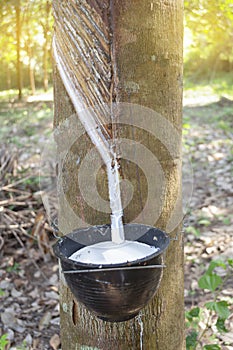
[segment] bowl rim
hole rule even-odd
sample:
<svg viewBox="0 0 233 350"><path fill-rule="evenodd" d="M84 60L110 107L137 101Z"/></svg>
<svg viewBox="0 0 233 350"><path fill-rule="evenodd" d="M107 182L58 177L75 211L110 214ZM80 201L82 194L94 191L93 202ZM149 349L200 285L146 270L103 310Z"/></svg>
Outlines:
<svg viewBox="0 0 233 350"><path fill-rule="evenodd" d="M71 259L61 252L60 246L65 240L70 239L69 235L77 233L84 230L86 228L81 228L73 231L65 235L58 240L53 246L53 250L56 256L63 262L72 265L69 270L73 270L73 268L77 268L77 270L86 269L98 269L101 273L101 268L105 269L109 269L117 267L125 267L132 266L143 265L156 257L163 254L169 246L171 240L168 234L164 231L158 228L153 226L135 223L127 223L123 226L143 226L149 230L152 229L158 231L164 235L166 239L166 242L164 248L157 251L140 259L135 260L130 262L126 262L114 264L100 264L88 263L78 262ZM109 224L102 225L95 225L96 228L101 227L109 227ZM84 248L89 245L83 245ZM134 240L137 241L139 240Z"/></svg>

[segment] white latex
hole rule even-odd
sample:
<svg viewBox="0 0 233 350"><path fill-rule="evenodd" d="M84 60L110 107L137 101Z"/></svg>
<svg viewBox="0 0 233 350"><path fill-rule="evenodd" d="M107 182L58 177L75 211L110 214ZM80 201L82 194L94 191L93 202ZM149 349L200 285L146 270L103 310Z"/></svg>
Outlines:
<svg viewBox="0 0 233 350"><path fill-rule="evenodd" d="M105 265L132 262L136 260L141 259L154 253L160 249L152 246L134 241L125 241L121 244L117 244L111 241L107 241L85 247L72 254L69 259L79 262L90 264L91 262L92 264Z"/></svg>
<svg viewBox="0 0 233 350"><path fill-rule="evenodd" d="M63 58L58 53L57 48L58 42L56 39L56 35L54 35L53 42L53 51L55 60L64 85L68 93L80 120L88 134L91 140L96 147L102 158L107 168L108 183L110 206L112 212L111 219L111 230L112 240L116 243L120 243L124 241L124 229L122 220L123 212L121 200L120 183L120 179L116 154L112 152L111 146L97 126L94 116L94 110L88 109L80 96L79 96L75 85L64 64Z"/></svg>

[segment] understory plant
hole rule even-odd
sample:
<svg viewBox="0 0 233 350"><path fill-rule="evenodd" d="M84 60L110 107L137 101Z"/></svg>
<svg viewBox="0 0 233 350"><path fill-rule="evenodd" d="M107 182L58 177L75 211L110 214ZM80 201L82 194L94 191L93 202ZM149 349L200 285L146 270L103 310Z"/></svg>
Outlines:
<svg viewBox="0 0 233 350"><path fill-rule="evenodd" d="M9 343L10 343L7 337L8 337L8 334L2 334L4 335L0 336L0 350L5 350L9 349ZM23 341L22 345L18 346L13 349L17 350L29 350L28 345L27 347L26 341Z"/></svg>
<svg viewBox="0 0 233 350"><path fill-rule="evenodd" d="M220 296L225 284L232 274L233 270L233 259L229 259L225 262L218 260L214 260L210 263L206 272L201 277L198 282L199 288L211 292L209 301L205 303L203 307L197 306L186 312L186 326L188 330L186 340L186 350L198 350L202 349L207 350L222 350L219 344L219 336L220 334L229 332L225 324L231 313L230 310L230 306L232 306L232 299L222 299ZM223 276L220 276L219 270L225 270Z"/></svg>
<svg viewBox="0 0 233 350"><path fill-rule="evenodd" d="M4 334L0 336L0 350L5 350L6 346L6 344L7 346L9 342L7 338L7 334Z"/></svg>

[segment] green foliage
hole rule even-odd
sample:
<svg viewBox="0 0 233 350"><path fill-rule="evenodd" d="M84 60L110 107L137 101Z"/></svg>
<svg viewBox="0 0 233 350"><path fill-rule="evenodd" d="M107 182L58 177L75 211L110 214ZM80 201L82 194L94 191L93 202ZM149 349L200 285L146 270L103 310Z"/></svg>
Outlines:
<svg viewBox="0 0 233 350"><path fill-rule="evenodd" d="M210 220L205 218L200 218L202 219L198 220L198 224L204 226L208 226L212 223L211 222Z"/></svg>
<svg viewBox="0 0 233 350"><path fill-rule="evenodd" d="M18 345L16 349L19 350L29 350L29 346L28 348L27 343L28 342L24 341L23 342L19 347Z"/></svg>
<svg viewBox="0 0 233 350"><path fill-rule="evenodd" d="M209 302L205 304L205 305L208 310L212 310L216 312L216 313L220 318L221 320L225 320L229 317L230 313L228 306L228 303L225 301L222 301L218 302Z"/></svg>
<svg viewBox="0 0 233 350"><path fill-rule="evenodd" d="M188 316L191 320L195 317L198 317L200 313L200 308L198 307L196 307L192 309L187 313L187 318Z"/></svg>
<svg viewBox="0 0 233 350"><path fill-rule="evenodd" d="M6 346L6 344L7 346L9 342L7 338L7 334L3 334L0 338L0 350L5 350Z"/></svg>
<svg viewBox="0 0 233 350"><path fill-rule="evenodd" d="M200 237L201 234L199 229L198 229L193 226L188 226L185 231L187 232L185 233L190 233L194 235L196 237Z"/></svg>
<svg viewBox="0 0 233 350"><path fill-rule="evenodd" d="M201 289L207 289L213 292L215 291L218 286L222 284L222 278L216 274L208 274L206 273L199 279L198 284Z"/></svg>
<svg viewBox="0 0 233 350"><path fill-rule="evenodd" d="M216 326L219 332L222 333L227 333L228 331L225 326L225 319L223 319L219 317L218 318L216 324Z"/></svg>
<svg viewBox="0 0 233 350"><path fill-rule="evenodd" d="M43 81L43 77L45 65L45 47L48 53L49 52L47 60L48 71L51 75L52 68L50 50L51 52L51 43L53 20L51 6L51 0L35 0L31 1L25 0L21 0L18 2L11 0L6 1L0 1L0 30L1 34L0 39L0 49L1 53L0 60L1 67L0 76L0 89L2 90L16 87L16 63L17 57L16 36L17 32L16 19L16 8L19 3L20 19L20 28L21 38L20 47L23 81L26 86L29 86L30 75L29 74L29 68L34 71L36 81L41 84Z"/></svg>
<svg viewBox="0 0 233 350"><path fill-rule="evenodd" d="M202 344L202 339L206 331L211 329L211 325L214 324L219 333L224 333L228 332L224 322L229 318L230 314L229 306L229 302L225 300L218 300L220 292L228 278L232 275L233 259L229 259L225 262L219 260L215 260L210 263L207 270L199 280L198 282L199 288L212 292L212 300L204 304L204 308L196 307L186 312L186 325L188 329L188 334L186 338L186 349L189 350L203 349L216 350L221 349L218 344ZM216 268L220 268L226 270L226 274L223 278L216 272ZM205 323L205 328L204 330L200 328L200 323ZM216 335L212 329L213 335L213 339L217 339L217 333Z"/></svg>
<svg viewBox="0 0 233 350"><path fill-rule="evenodd" d="M221 350L220 346L219 346L215 344L209 344L211 345L206 345L204 346L204 350Z"/></svg>
<svg viewBox="0 0 233 350"><path fill-rule="evenodd" d="M186 349L189 350L195 350L196 346L197 346L198 342L197 343L198 333L195 331L191 331L191 332L186 338Z"/></svg>
<svg viewBox="0 0 233 350"><path fill-rule="evenodd" d="M14 100L17 95L16 89L7 91L0 92L0 113L1 123L0 134L0 138L2 142L11 143L15 144L20 147L31 147L31 141L28 136L33 136L33 140L35 143L36 138L40 138L42 129L45 134L49 129L51 133L51 128L48 128L49 123L53 120L52 102L48 101L44 102L40 101L40 94L42 90L37 90L38 96L38 101L32 102L26 102L21 104L20 106L16 103L7 102L9 101ZM25 96L29 92L25 91ZM48 92L51 93L51 88ZM12 132L13 127L14 127L14 131ZM35 100L37 97L35 95ZM24 136L27 136L25 139Z"/></svg>
<svg viewBox="0 0 233 350"><path fill-rule="evenodd" d="M6 270L8 273L14 272L17 273L20 271L20 264L18 263L14 263L14 265L12 266L8 266Z"/></svg>
<svg viewBox="0 0 233 350"><path fill-rule="evenodd" d="M223 261L219 260L215 260L211 261L211 262L205 274L207 274L211 275L216 267L223 267L221 268L226 269L227 266Z"/></svg>
<svg viewBox="0 0 233 350"><path fill-rule="evenodd" d="M222 217L222 221L224 225L230 225L231 223L231 218L229 217Z"/></svg>
<svg viewBox="0 0 233 350"><path fill-rule="evenodd" d="M40 181L40 177L38 176L33 176L29 178L28 178L21 182L25 185L32 187L38 185L39 185Z"/></svg>
<svg viewBox="0 0 233 350"><path fill-rule="evenodd" d="M9 340L7 338L8 335L7 334L3 334L0 338L0 350L6 350L6 348L8 349L7 345L9 344ZM23 343L15 348L15 349L20 350L29 350L29 346L28 348L27 343L26 341L23 341Z"/></svg>
<svg viewBox="0 0 233 350"><path fill-rule="evenodd" d="M185 31L185 67L186 75L192 76L195 79L206 77L212 80L216 73L223 71L227 72L232 70L233 56L232 39L233 41L233 6L231 0L218 0L214 1L204 0L187 0L184 2L185 8L185 22L186 26Z"/></svg>

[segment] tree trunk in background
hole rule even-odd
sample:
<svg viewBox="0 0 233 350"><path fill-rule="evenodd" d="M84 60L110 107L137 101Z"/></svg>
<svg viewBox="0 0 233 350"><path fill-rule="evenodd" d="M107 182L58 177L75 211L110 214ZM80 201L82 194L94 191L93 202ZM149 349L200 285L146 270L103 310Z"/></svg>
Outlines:
<svg viewBox="0 0 233 350"><path fill-rule="evenodd" d="M113 32L114 49L112 59L113 72L112 77L115 81L113 92L113 99L122 102L128 102L151 108L172 124L181 139L182 117L182 56L183 12L182 0L154 1L138 0L131 0L123 1L115 0L110 2L110 28ZM92 315L81 305L77 303L61 277L60 301L61 307L61 337L63 350L93 349L118 350L140 349L149 350L185 350L184 339L183 273L183 240L178 223L169 236L178 239L172 241L166 254L164 274L159 290L151 302L142 310L141 323L138 318L122 323L109 323L101 321ZM165 230L174 209L175 202L181 191L181 175L180 170L181 161L180 150L177 159L171 159L165 147L148 133L133 127L128 130L123 129L119 130L120 135L126 138L132 138L140 142L158 158L166 178L166 188L163 209L159 218L153 225ZM136 194L125 210L124 221L129 222L140 212L147 196L145 181L137 166L122 160L122 175L133 183ZM71 116L74 110L55 65L54 73L55 111L54 125L57 126L67 118ZM106 214L101 215L87 206L76 192L78 177L76 173L67 167L68 178L73 185L69 200L73 209L85 216L93 224L100 224L109 220ZM101 26L100 16L106 22L105 9L109 8L108 0L100 1L87 0L83 2L92 19L98 19L98 25ZM90 143L85 136L79 142L78 147L84 150L90 148ZM60 5L59 0L54 0L54 6L57 12ZM55 25L56 32L59 20L63 22L63 17L57 17ZM63 205L62 210L66 216L66 209ZM73 6L79 7L79 2L75 2ZM91 91L87 89L85 93L91 95ZM155 115L154 124L158 123ZM77 205L77 196L79 200Z"/></svg>
<svg viewBox="0 0 233 350"><path fill-rule="evenodd" d="M21 55L20 57L21 51L21 47L20 49L21 41L21 21L20 17L21 11L20 0L17 0L15 5L16 15L16 41L17 59L17 63L16 67L17 71L17 81L18 95L18 99L21 100L22 98L22 81L21 62Z"/></svg>
<svg viewBox="0 0 233 350"><path fill-rule="evenodd" d="M7 64L7 89L10 90L11 88L12 83L11 82L11 71L10 66L11 65Z"/></svg>
<svg viewBox="0 0 233 350"><path fill-rule="evenodd" d="M35 95L36 89L35 83L34 68L33 58L32 56L31 49L29 46L29 53L28 51L29 57L29 72L30 84L32 95Z"/></svg>
<svg viewBox="0 0 233 350"><path fill-rule="evenodd" d="M35 95L36 89L35 82L34 69L33 54L31 38L29 24L29 18L27 17L26 21L26 25L27 41L27 51L28 55L29 65L28 70L29 68L29 78L32 95Z"/></svg>
<svg viewBox="0 0 233 350"><path fill-rule="evenodd" d="M49 48L48 50L49 44L48 34L49 28L49 17L51 9L51 5L49 1L47 1L45 7L46 5L46 16L45 25L43 26L44 36L44 40L45 40L44 44L43 63L44 76L43 79L44 91L46 92L48 89L48 58Z"/></svg>
<svg viewBox="0 0 233 350"><path fill-rule="evenodd" d="M28 63L28 69L30 86L32 94L33 95L35 95L36 91L35 76L34 70L33 49L33 44L31 34L30 22L30 18L32 15L28 7L26 11L28 14L25 19L25 30L27 38L27 45Z"/></svg>

